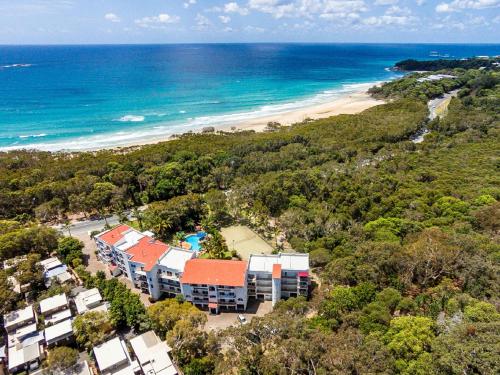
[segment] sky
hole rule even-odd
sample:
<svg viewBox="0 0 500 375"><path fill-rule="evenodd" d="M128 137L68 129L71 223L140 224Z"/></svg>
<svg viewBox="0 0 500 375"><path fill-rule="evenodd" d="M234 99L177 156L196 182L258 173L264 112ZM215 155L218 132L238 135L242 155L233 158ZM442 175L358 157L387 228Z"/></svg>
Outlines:
<svg viewBox="0 0 500 375"><path fill-rule="evenodd" d="M0 44L90 44L141 43L276 42L361 42L416 43L420 42L439 43L500 43L500 0L269 0L0 0Z"/></svg>

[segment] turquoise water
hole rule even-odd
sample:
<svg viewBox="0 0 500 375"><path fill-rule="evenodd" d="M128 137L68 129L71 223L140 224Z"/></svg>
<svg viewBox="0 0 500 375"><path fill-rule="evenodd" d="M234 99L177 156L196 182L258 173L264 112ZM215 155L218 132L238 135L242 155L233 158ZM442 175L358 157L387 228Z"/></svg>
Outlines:
<svg viewBox="0 0 500 375"><path fill-rule="evenodd" d="M396 74L386 70L397 61L408 58L428 59L431 50L457 57L500 54L500 45L401 45L347 44L212 44L206 45L87 46L0 46L0 150L19 148L36 148L46 150L82 150L129 144L142 141L164 139L170 135L199 129L205 126L226 125L327 101L346 93L359 90L360 84L394 78Z"/></svg>
<svg viewBox="0 0 500 375"><path fill-rule="evenodd" d="M196 234L186 236L186 237L185 241L191 245L191 250L196 251L200 251L202 248L200 241L204 239L206 237L206 233L204 232L199 232Z"/></svg>

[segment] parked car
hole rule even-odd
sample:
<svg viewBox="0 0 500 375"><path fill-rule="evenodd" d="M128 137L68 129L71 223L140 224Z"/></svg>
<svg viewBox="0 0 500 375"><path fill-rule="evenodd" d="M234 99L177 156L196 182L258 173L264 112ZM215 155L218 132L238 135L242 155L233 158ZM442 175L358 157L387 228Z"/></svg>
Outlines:
<svg viewBox="0 0 500 375"><path fill-rule="evenodd" d="M237 317L238 322L242 325L248 324L248 320L242 315L240 313Z"/></svg>

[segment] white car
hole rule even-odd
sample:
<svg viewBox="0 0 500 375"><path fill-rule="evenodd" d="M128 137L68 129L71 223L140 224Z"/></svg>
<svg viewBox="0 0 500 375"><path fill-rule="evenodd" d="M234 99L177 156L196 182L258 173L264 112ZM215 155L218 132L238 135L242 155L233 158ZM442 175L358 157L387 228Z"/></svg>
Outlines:
<svg viewBox="0 0 500 375"><path fill-rule="evenodd" d="M248 324L248 320L242 315L240 313L237 317L238 322L242 325Z"/></svg>

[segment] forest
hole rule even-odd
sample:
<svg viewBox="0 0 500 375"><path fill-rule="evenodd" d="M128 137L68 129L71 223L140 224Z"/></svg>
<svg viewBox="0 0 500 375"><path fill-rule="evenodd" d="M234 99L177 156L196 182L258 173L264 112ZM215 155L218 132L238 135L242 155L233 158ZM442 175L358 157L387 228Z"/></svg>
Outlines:
<svg viewBox="0 0 500 375"><path fill-rule="evenodd" d="M496 374L500 372L499 251L500 210L499 145L500 72L494 69L465 69L454 66L438 71L458 77L452 80L418 82L425 73L414 73L371 90L373 95L387 102L356 115L345 115L283 127L264 133L243 132L202 135L188 134L172 141L135 148L79 153L50 153L34 151L14 151L0 155L0 260L23 254L45 253L58 247L58 240L38 223L55 222L75 213L88 216L122 212L147 203L141 222L165 240L201 222L220 223L229 220L245 220L264 227L273 217L295 251L308 252L317 279L310 300L298 298L280 302L273 312L246 325L229 329L216 336L202 332L203 318L179 300L166 300L144 311L135 298L120 290L112 309L112 324L132 327L139 331L152 327L174 348L173 354L186 374ZM458 90L444 117L429 121L427 101L451 90ZM117 287L97 276L90 276L77 261L78 272L89 286L98 286L111 300ZM423 143L413 143L410 138L425 126L430 130ZM51 239L50 249L46 246L43 235Z"/></svg>
<svg viewBox="0 0 500 375"><path fill-rule="evenodd" d="M398 70L407 71L434 71L446 69L454 69L458 68L465 69L478 69L482 67L487 68L493 68L500 60L499 58L471 58L467 59L442 59L425 61L410 59L401 61L395 64L395 68Z"/></svg>

